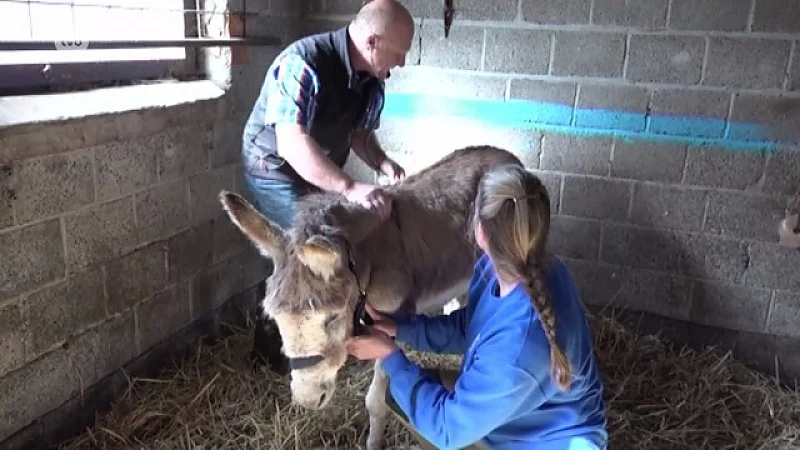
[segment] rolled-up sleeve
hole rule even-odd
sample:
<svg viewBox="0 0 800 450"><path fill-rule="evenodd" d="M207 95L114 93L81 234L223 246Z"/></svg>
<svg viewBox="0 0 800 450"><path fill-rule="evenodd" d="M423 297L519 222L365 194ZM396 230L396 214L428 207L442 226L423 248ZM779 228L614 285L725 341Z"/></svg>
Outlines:
<svg viewBox="0 0 800 450"><path fill-rule="evenodd" d="M319 81L314 69L299 56L290 55L282 59L270 68L268 75L267 91L264 120L266 125L289 123L302 125L307 128L311 128L316 108L316 99L319 88Z"/></svg>

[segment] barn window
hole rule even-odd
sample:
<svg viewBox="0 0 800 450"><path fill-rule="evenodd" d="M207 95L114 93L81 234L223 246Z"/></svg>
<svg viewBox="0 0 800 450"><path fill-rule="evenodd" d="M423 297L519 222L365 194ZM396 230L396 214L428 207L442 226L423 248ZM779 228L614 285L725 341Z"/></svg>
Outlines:
<svg viewBox="0 0 800 450"><path fill-rule="evenodd" d="M50 91L75 90L79 88L126 84L139 81L168 78L185 79L202 78L202 66L198 61L198 48L177 43L182 40L199 37L198 0L0 0L0 89L4 95ZM85 49L86 41L92 41L92 48Z"/></svg>

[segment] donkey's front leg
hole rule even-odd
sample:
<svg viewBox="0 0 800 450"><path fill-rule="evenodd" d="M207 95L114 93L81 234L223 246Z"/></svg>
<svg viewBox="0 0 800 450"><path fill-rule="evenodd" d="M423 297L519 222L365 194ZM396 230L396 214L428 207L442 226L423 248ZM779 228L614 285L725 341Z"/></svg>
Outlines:
<svg viewBox="0 0 800 450"><path fill-rule="evenodd" d="M369 426L366 446L366 450L381 450L384 446L384 436L388 418L389 408L385 401L385 395L388 383L388 378L381 368L379 361L375 361L372 380L366 395L365 405L369 416Z"/></svg>

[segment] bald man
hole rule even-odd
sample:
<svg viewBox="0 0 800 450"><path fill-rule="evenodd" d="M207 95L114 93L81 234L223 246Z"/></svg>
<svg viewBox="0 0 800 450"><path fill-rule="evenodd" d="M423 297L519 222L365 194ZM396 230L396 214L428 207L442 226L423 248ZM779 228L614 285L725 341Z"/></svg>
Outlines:
<svg viewBox="0 0 800 450"><path fill-rule="evenodd" d="M292 43L277 56L268 69L260 92L244 128L242 155L245 184L260 212L283 227L290 227L293 217L293 207L298 198L309 192L325 191L338 193L373 210L384 219L391 213L391 204L385 192L375 185L356 181L342 170L351 150L372 169L394 180L405 178L405 170L385 154L374 135L379 125L384 102L385 81L395 67L403 67L414 37L414 22L408 10L396 0L373 0L366 4L351 23L339 29L305 37ZM256 331L253 355L258 363L265 360L279 373L288 374L288 362L280 351L280 340L274 331L267 337L263 322L258 322Z"/></svg>

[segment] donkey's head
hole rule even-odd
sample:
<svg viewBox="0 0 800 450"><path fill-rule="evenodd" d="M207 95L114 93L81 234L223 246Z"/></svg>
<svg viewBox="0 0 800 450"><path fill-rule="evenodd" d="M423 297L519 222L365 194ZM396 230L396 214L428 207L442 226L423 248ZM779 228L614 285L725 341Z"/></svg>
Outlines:
<svg viewBox="0 0 800 450"><path fill-rule="evenodd" d="M365 215L357 230L353 229L349 232L330 224L336 222L335 213L345 211L343 206L307 210L309 220L293 230L285 230L261 214L240 195L224 191L220 193L220 199L231 220L249 239L262 255L273 260L273 272L266 282L266 294L262 304L264 313L276 321L283 343L283 352L289 358L291 370L291 389L294 402L306 408L317 409L325 407L334 394L336 375L347 359L346 342L353 333L360 296L359 281L351 263L351 249L360 234L373 227L376 219Z"/></svg>

